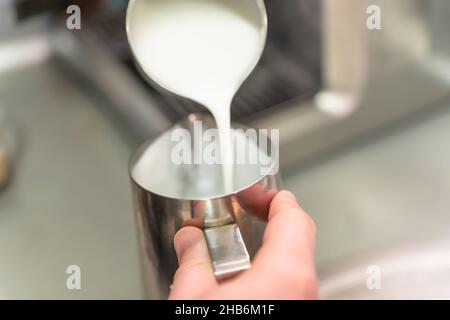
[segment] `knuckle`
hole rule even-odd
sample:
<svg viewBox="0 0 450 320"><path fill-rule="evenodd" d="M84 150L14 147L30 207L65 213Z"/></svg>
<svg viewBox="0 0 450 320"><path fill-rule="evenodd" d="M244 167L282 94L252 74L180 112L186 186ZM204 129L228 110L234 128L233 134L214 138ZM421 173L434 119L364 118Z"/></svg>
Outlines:
<svg viewBox="0 0 450 320"><path fill-rule="evenodd" d="M305 219L307 229L311 230L312 234L315 236L317 233L317 226L314 220L310 215L305 212L303 215L304 221Z"/></svg>
<svg viewBox="0 0 450 320"><path fill-rule="evenodd" d="M298 270L297 274L292 278L291 282L293 293L296 297L300 299L311 298L315 298L317 294L318 282L317 275L313 267L308 269L304 269Z"/></svg>

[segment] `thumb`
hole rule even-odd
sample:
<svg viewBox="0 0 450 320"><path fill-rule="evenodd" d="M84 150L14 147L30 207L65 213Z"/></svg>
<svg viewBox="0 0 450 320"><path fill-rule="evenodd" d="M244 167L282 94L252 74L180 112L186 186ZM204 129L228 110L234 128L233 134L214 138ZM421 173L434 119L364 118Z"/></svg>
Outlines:
<svg viewBox="0 0 450 320"><path fill-rule="evenodd" d="M179 263L179 267L175 275L171 293L168 299L194 299L200 296L201 294L217 285L205 238L202 230L191 226L181 228L174 237L174 245L177 255Z"/></svg>

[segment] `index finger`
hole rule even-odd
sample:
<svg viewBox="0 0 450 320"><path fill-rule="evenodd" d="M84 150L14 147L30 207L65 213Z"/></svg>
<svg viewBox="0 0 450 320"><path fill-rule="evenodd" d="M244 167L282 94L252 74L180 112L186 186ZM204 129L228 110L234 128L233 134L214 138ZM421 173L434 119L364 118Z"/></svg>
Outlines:
<svg viewBox="0 0 450 320"><path fill-rule="evenodd" d="M276 195L271 204L268 219L268 223L264 234L263 245L252 263L252 267L249 271L249 276L255 275L257 277L264 273L266 276L275 275L280 281L284 279L292 286L294 281L315 281L315 260L314 256L315 248L316 228L314 223L310 216L300 207L295 198L290 192L282 191Z"/></svg>

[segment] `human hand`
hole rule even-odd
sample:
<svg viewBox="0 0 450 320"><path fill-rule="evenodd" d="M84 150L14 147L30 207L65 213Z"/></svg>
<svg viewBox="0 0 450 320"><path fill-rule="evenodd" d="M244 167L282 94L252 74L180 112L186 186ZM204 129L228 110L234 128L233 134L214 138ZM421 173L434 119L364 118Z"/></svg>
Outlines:
<svg viewBox="0 0 450 320"><path fill-rule="evenodd" d="M290 192L282 191L275 196L270 204L267 227L264 234L263 245L253 260L251 269L246 270L234 277L220 282L216 280L208 252L206 241L202 230L191 226L180 229L175 236L174 243L180 265L175 275L173 284L169 299L318 299L318 285L314 260L316 229L314 222L309 216L298 204L295 198Z"/></svg>

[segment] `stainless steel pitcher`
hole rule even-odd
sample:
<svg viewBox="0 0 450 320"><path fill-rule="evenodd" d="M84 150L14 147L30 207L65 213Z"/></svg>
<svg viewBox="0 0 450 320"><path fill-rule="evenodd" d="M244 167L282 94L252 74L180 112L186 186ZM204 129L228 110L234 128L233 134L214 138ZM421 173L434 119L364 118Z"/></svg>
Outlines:
<svg viewBox="0 0 450 320"><path fill-rule="evenodd" d="M173 245L174 234L183 226L191 225L203 228L216 277L225 278L250 267L252 258L260 247L271 200L276 193L279 185L279 177L277 173L278 160L277 147L268 137L254 137L250 135L245 139L253 139L261 152L261 140L268 139L269 147L263 152L270 157L270 163L263 166L261 163L234 163L234 184L233 193L224 193L223 182L222 165L213 163L178 163L174 156L180 143L176 138L182 136L190 138L190 154L194 156L205 151L204 131L215 128L214 120L208 115L192 114L155 140L144 144L132 158L130 165L130 174L132 182L133 197L142 252L145 279L149 288L154 287L156 282L161 297L167 297L173 277L178 265ZM195 150L195 143L203 142L202 148ZM201 127L199 136L199 123Z"/></svg>

